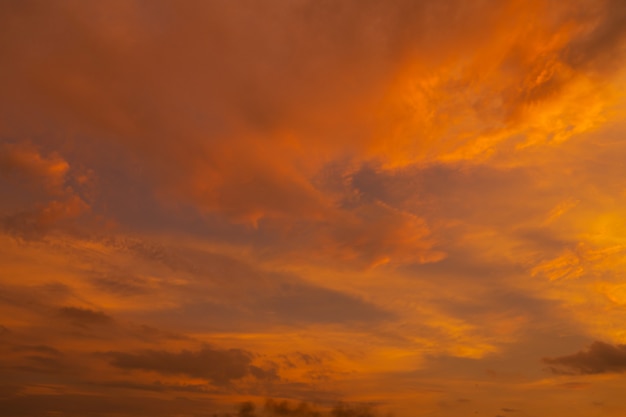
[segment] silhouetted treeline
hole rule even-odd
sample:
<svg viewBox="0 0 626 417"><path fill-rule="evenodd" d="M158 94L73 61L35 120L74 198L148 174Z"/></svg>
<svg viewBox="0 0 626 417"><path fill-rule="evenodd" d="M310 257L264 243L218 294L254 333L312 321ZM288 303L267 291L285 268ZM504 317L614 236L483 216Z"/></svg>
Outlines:
<svg viewBox="0 0 626 417"><path fill-rule="evenodd" d="M220 417L382 417L370 406L366 405L339 403L329 409L322 409L313 404L305 402L294 402L283 400L267 399L263 406L258 406L254 403L249 401L239 404L237 412L232 414L226 414ZM391 417L389 415L384 417Z"/></svg>

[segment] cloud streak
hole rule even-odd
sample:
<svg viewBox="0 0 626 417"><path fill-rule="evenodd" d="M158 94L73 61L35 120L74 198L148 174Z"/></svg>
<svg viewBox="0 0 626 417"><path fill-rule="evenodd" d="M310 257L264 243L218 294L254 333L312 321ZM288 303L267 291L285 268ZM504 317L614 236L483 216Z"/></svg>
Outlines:
<svg viewBox="0 0 626 417"><path fill-rule="evenodd" d="M251 376L261 379L273 379L277 377L273 370L264 370L252 364L252 353L237 349L221 350L206 347L198 351L182 351L177 353L162 351L147 351L139 353L110 352L103 354L109 361L111 365L122 369L152 371L167 375L185 375L206 380L218 385L223 385L240 378Z"/></svg>
<svg viewBox="0 0 626 417"><path fill-rule="evenodd" d="M599 341L595 341L586 349L570 355L543 359L544 363L551 365L549 369L554 373L559 374L573 373L578 374L584 374L621 373L626 371L626 345L613 345Z"/></svg>

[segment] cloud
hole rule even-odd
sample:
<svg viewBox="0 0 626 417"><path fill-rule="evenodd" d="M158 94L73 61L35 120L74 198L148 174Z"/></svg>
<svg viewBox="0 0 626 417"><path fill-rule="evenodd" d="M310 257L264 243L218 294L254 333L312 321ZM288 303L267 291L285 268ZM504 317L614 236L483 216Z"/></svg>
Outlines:
<svg viewBox="0 0 626 417"><path fill-rule="evenodd" d="M565 137L572 126L587 126L573 104L581 101L578 90L578 76L585 78L585 66L577 62L595 59L582 52L570 53L586 57L568 60L564 51L585 51L598 43L610 51L618 50L616 1L594 7L593 18L552 2L523 5L511 2L469 4L458 0L448 0L435 5L401 0L366 3L271 2L263 7L251 3L227 4L116 3L107 8L70 1L59 6L36 1L24 6L5 6L3 21L7 37L20 42L1 45L9 58L5 78L13 81L6 89L22 99L5 104L7 131L21 139L30 132L18 114L34 114L57 132L38 140L48 149L59 150L97 172L106 201L64 199L19 211L5 221L14 234L40 235L64 219L71 220L91 209L111 214L131 229L152 219L150 227L157 228L174 216L160 215L144 201L153 198L162 206L185 206L196 214L216 216L215 223L253 225L273 243L279 253L285 246L314 262L333 259L362 269L386 263L434 262L443 258L431 225L421 213L407 211L385 201L368 199L350 208L342 204L355 191L349 187L338 194L314 181L328 165L342 159L357 164L378 160L384 167L441 162L491 153L514 136ZM548 123L541 117L543 106L554 110L559 123ZM51 165L59 153L40 154L35 160ZM67 132L80 132L81 141L63 140ZM64 32L50 26L48 18L62 23ZM127 207L141 194L141 209ZM117 176L107 162L109 157L116 159ZM530 17L537 23L530 28L526 23ZM341 175L351 174L345 166Z"/></svg>
<svg viewBox="0 0 626 417"><path fill-rule="evenodd" d="M61 410L64 416L73 417L79 417L89 415L96 417L104 417L112 415L127 417L146 415L164 417L172 416L184 409L198 416L207 417L213 415L206 410L215 409L215 404L207 398L196 399L184 398L157 398L130 394L122 396L115 395L105 396L98 394L78 394L51 392L53 393L16 395L0 400L0 406L5 414L18 417L35 417L44 415L52 410Z"/></svg>
<svg viewBox="0 0 626 417"><path fill-rule="evenodd" d="M217 393L180 387L191 398L213 396L244 395L275 389L286 398L359 396L379 399L416 397L411 389L429 379L431 397L411 399L427 413L440 397L473 399L473 404L507 415L496 400L547 385L518 382L541 352L556 352L591 331L619 341L613 322L623 322L620 251L604 251L623 246L623 125L612 134L584 135L622 117L626 7L618 0L531 1L295 0L189 2L116 0L106 2L26 0L0 3L0 214L3 284L0 288L0 314L22 351L10 351L6 363L19 358L5 381L29 380L25 396L46 405L39 408L15 397L5 410L42 415L51 410L78 415L98 413L84 396L35 397L53 380L59 392L97 392L102 399L115 389L155 396L177 395L174 381L198 377ZM586 351L564 357L547 359L555 372L595 373L598 364L581 365L597 348ZM497 369L498 394L487 398L462 386L462 381L479 378L486 367ZM210 414L191 404L158 411L153 414ZM123 398L116 407L104 405L101 414L126 414ZM283 353L291 367L262 367ZM94 365L93 351L101 351L112 366ZM392 372L417 370L410 381ZM238 349L198 348L200 342ZM83 384L97 373L101 386ZM59 348L64 361L44 346ZM163 386L149 382L157 373Z"/></svg>
<svg viewBox="0 0 626 417"><path fill-rule="evenodd" d="M23 310L20 315L25 315L40 314L49 317L50 308L54 308L55 303L62 302L71 298L73 294L73 289L67 285L57 282L45 282L28 286L10 282L0 286L2 290L0 293L0 303L15 308Z"/></svg>
<svg viewBox="0 0 626 417"><path fill-rule="evenodd" d="M170 302L157 310L149 307L144 319L157 317L173 325L199 329L214 329L267 327L278 323L307 325L320 324L339 324L347 326L369 323L380 323L394 319L394 313L356 294L327 287L307 280L295 273L275 271L262 268L249 259L241 259L209 249L203 249L183 242L179 245L155 240L131 238L120 238L105 242L107 249L125 257L129 254L145 263L145 270L149 271L158 266L163 272L161 277L139 278L140 268L132 276L124 275L125 270L111 264L111 274L97 275L94 282L98 287L122 296L121 289L127 290L127 284L134 287L123 295L130 297L139 296L133 290L135 285L145 288L144 295L157 294L164 290L170 295ZM176 284L169 279L171 274L185 278ZM207 320L208 316L220 320ZM371 244L377 248L375 239Z"/></svg>
<svg viewBox="0 0 626 417"><path fill-rule="evenodd" d="M60 375L67 372L67 362L52 356L32 355L22 358L25 363L14 368L22 371L46 374Z"/></svg>
<svg viewBox="0 0 626 417"><path fill-rule="evenodd" d="M0 385L0 399L3 399L11 397L19 393L22 389L20 386L16 385Z"/></svg>
<svg viewBox="0 0 626 417"><path fill-rule="evenodd" d="M62 193L66 175L70 167L68 163L56 153L54 152L47 156L41 155L33 144L26 143L22 144L6 143L0 144L0 172L5 178L15 181L26 180L30 186L40 186L50 193L58 194Z"/></svg>
<svg viewBox="0 0 626 417"><path fill-rule="evenodd" d="M374 266L391 262L402 263L426 263L439 261L445 257L445 253L434 248L435 242L425 220L413 214L399 210L380 202L370 204L360 205L348 213L343 221L333 224L328 236L322 236L323 240L329 240L323 246L336 256L340 256L347 261L356 260L356 265Z"/></svg>
<svg viewBox="0 0 626 417"><path fill-rule="evenodd" d="M190 351L186 350L175 353L166 351L157 351L151 350L138 353L109 352L102 355L108 360L111 365L121 369L151 371L167 375L186 375L192 377L204 379L218 385L225 385L235 380L250 376L260 379L273 379L278 378L273 369L267 370L252 365L253 354L247 351L239 349L222 350L205 347L198 351Z"/></svg>
<svg viewBox="0 0 626 417"><path fill-rule="evenodd" d="M6 216L3 220L3 225L6 232L17 237L28 239L35 239L40 237L52 229L61 225L78 217L82 214L88 212L90 208L88 204L78 196L74 195L63 201L54 200L44 204L38 204L34 209L26 210Z"/></svg>
<svg viewBox="0 0 626 417"><path fill-rule="evenodd" d="M108 315L102 312L84 308L66 306L58 309L59 316L70 321L74 324L81 327L88 327L94 325L99 326L112 324L114 320Z"/></svg>
<svg viewBox="0 0 626 417"><path fill-rule="evenodd" d="M100 135L89 135L89 142L113 141L149 171L156 187L197 204L201 209L221 213L232 220L253 223L262 218L305 218L314 220L332 213L334 202L312 184L310 179L328 160L354 153L361 159L381 156L388 160L402 157L394 151L374 152L389 147L408 151L404 154L424 158L423 146L430 146L435 158L472 144L473 139L447 140L444 126L461 126L457 136L464 138L486 129L475 125L471 112L483 113L500 103L504 114L521 112L510 107L525 108L528 101L540 101L535 94L528 100L516 88L532 68L529 78L538 76L556 59L552 50L540 55L517 39L528 32L524 17L538 10L521 11L506 3L469 5L459 0L448 0L437 6L401 0L389 3L343 4L304 2L289 4L274 1L262 8L252 4L174 5L166 2L119 4L106 8L74 2L59 7L36 1L28 7L7 7L5 28L12 38L47 51L46 71L21 72L22 64L39 69L40 55L17 47L4 47L17 63L7 70L18 85L24 85L30 108L53 103L66 110L54 115L70 126L95 128ZM495 54L506 54L508 48L519 53L517 59L490 56L485 41L505 30L514 32L512 44L505 42ZM553 8L556 24L539 18L537 31L546 30L560 31L568 22L561 7L553 4L535 7ZM478 75L488 57L495 61L496 85ZM460 53L469 64L456 74L445 63ZM465 88L476 89L480 100L465 101L454 91ZM406 105L405 101L418 101L410 115L398 115L395 109ZM409 99L394 91L416 83L420 86ZM64 23L65 32L50 27L43 15ZM385 134L400 117L403 135ZM438 73L433 81L418 82L425 74ZM455 20L454 29L440 31L449 20ZM437 108L432 121L421 112ZM576 16L573 24L586 24L585 16ZM168 65L155 64L167 55ZM33 7L46 13L28 14ZM567 47L556 42L556 52ZM207 30L206 20L217 22ZM498 22L509 20L506 29ZM505 115L497 123L507 123Z"/></svg>
<svg viewBox="0 0 626 417"><path fill-rule="evenodd" d="M296 277L289 281L279 276L264 282L251 285L244 289L225 288L220 296L194 293L193 287L178 290L180 298L176 298L176 306L155 310L149 310L137 316L144 320L155 320L172 327L177 327L182 331L225 331L229 330L250 331L269 329L277 325L300 326L338 325L346 329L358 328L364 325L375 326L390 322L397 317L394 312L352 294L302 282Z"/></svg>
<svg viewBox="0 0 626 417"><path fill-rule="evenodd" d="M282 321L308 323L339 323L343 324L365 322L370 323L394 319L394 314L356 297L341 292L302 283L283 283L278 294L271 294L258 300L259 307L281 317Z"/></svg>
<svg viewBox="0 0 626 417"><path fill-rule="evenodd" d="M76 190L83 189L88 180L86 176L74 173L70 174L70 164L55 151L46 156L33 144L26 142L20 143L0 143L0 174L8 180L0 186L0 195L11 196L10 202L0 206L0 220L5 232L21 238L32 239L39 238L49 231L70 224L82 215L89 212L91 208L84 195Z"/></svg>
<svg viewBox="0 0 626 417"><path fill-rule="evenodd" d="M588 30L581 33L573 39L564 51L564 60L574 67L582 67L601 72L617 69L626 51L624 47L626 42L626 6L620 0L605 0L598 5L588 8L592 17L598 22Z"/></svg>
<svg viewBox="0 0 626 417"><path fill-rule="evenodd" d="M591 374L614 373L621 373L626 371L626 345L613 345L598 341L594 341L587 349L574 354L551 358L544 358L543 362L551 366L549 367L550 371L556 374Z"/></svg>
<svg viewBox="0 0 626 417"><path fill-rule="evenodd" d="M431 236L435 239L441 235L446 224L459 225L485 226L505 231L508 224L519 228L528 224L536 228L538 223L551 216L555 206L562 205L575 190L570 188L567 183L556 181L550 184L553 188L548 191L533 186L539 178L549 174L541 171L529 160L529 165L503 166L496 164L467 161L456 161L412 165L391 169L375 164L363 164L350 175L350 183L363 201L379 201L398 210L418 216L429 226ZM518 195L533 196L527 204L520 206L516 199Z"/></svg>
<svg viewBox="0 0 626 417"><path fill-rule="evenodd" d="M123 271L113 271L110 273L98 273L91 279L91 283L104 291L122 296L130 296L147 294L151 292L149 284L145 278L139 277Z"/></svg>
<svg viewBox="0 0 626 417"><path fill-rule="evenodd" d="M88 384L100 387L120 389L125 389L156 392L166 392L170 391L175 392L200 393L210 393L215 391L205 384L168 384L157 381L153 383L142 383L130 380L114 380L116 381L94 382Z"/></svg>
<svg viewBox="0 0 626 417"><path fill-rule="evenodd" d="M13 351L24 352L32 352L41 354L45 354L49 356L62 356L62 353L55 348L50 346L42 345L21 345L14 347Z"/></svg>
<svg viewBox="0 0 626 417"><path fill-rule="evenodd" d="M45 379L45 374L60 375L68 374L72 372L71 358L67 357L63 352L56 348L48 345L28 345L16 343L20 338L15 338L3 341L3 346L0 347L3 351L4 361L1 365L6 372L13 375L24 373L29 373L42 374Z"/></svg>
<svg viewBox="0 0 626 417"><path fill-rule="evenodd" d="M560 388L566 389L569 390L584 390L589 388L593 385L592 384L588 382L579 382L573 381L575 382L568 382L556 385Z"/></svg>

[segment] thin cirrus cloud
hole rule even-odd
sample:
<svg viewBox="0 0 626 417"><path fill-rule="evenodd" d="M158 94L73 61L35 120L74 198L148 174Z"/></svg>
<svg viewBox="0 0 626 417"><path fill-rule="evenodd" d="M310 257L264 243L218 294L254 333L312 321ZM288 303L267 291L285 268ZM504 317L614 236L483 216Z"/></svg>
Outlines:
<svg viewBox="0 0 626 417"><path fill-rule="evenodd" d="M55 3L31 0L0 3L0 244L0 407L13 415L42 415L56 410L67 415L200 415L227 412L239 401L273 397L320 402L323 409L338 400L387 407L398 415L457 415L460 409L492 415L592 415L620 385L626 288L623 283L626 184L623 180L626 8L621 0L529 1L308 1L229 2L116 0L101 4L67 0ZM626 414L625 403L602 408L610 416ZM566 400L574 388L583 400L573 411ZM605 340L573 355L563 355L592 340Z"/></svg>

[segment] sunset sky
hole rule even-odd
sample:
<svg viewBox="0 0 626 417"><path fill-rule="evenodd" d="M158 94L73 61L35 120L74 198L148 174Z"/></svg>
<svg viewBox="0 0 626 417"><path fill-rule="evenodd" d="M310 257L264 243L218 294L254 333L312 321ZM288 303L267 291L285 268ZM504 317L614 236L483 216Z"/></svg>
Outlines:
<svg viewBox="0 0 626 417"><path fill-rule="evenodd" d="M267 399L305 401L324 409L338 403L366 406L399 417L622 417L626 415L626 7L625 0L0 0L0 417L197 417L232 412L243 400L261 404Z"/></svg>

